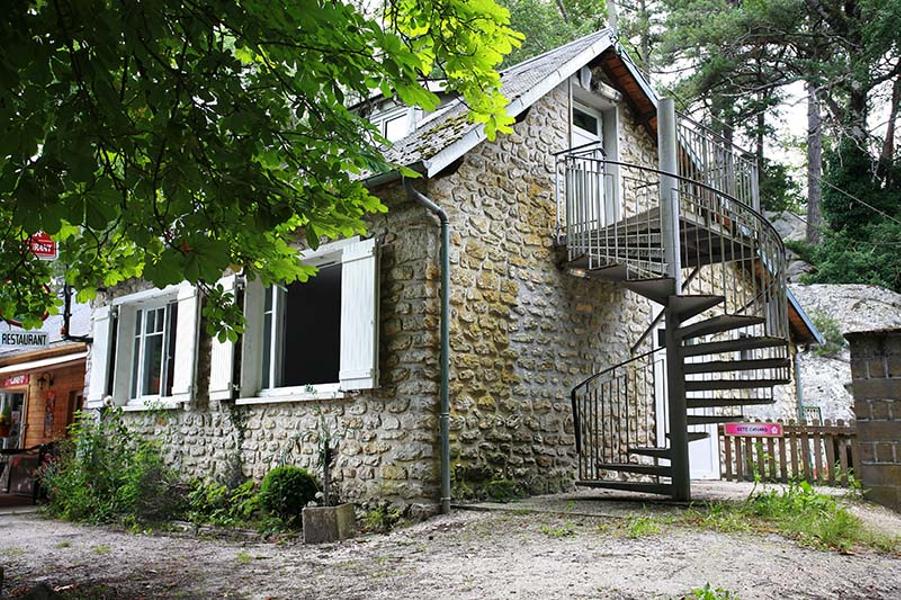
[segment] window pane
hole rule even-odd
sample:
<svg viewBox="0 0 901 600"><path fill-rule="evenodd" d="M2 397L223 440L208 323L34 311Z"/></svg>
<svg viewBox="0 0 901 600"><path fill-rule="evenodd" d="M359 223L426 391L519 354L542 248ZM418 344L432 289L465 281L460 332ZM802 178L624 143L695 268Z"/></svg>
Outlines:
<svg viewBox="0 0 901 600"><path fill-rule="evenodd" d="M153 334L145 337L144 346L142 385L142 395L159 395L161 384L161 373L163 350L163 338L162 334Z"/></svg>
<svg viewBox="0 0 901 600"><path fill-rule="evenodd" d="M298 386L338 382L340 351L341 277L343 267L339 264L321 268L318 274L304 283L295 283L288 287L285 312L285 331L282 369L284 386Z"/></svg>
<svg viewBox="0 0 901 600"><path fill-rule="evenodd" d="M134 332L136 336L139 336L141 332L142 324L143 310L136 310L135 325L135 330Z"/></svg>
<svg viewBox="0 0 901 600"><path fill-rule="evenodd" d="M262 369L261 388L265 389L270 387L271 358L273 314L272 312L273 296L273 285L266 289L265 297L263 331L262 360Z"/></svg>
<svg viewBox="0 0 901 600"><path fill-rule="evenodd" d="M172 303L167 306L168 322L166 329L167 345L167 353L164 376L165 383L164 396L171 396L172 392L173 377L175 362L177 321L178 315L178 303Z"/></svg>
<svg viewBox="0 0 901 600"><path fill-rule="evenodd" d="M592 115L591 115L574 107L573 112L573 124L581 129L588 131L593 134L598 135L599 131L598 123L598 119Z"/></svg>
<svg viewBox="0 0 901 600"><path fill-rule="evenodd" d="M138 383L139 365L140 357L140 346L141 340L140 336L135 338L133 343L132 372L131 385L130 398L136 398L138 395L137 389Z"/></svg>
<svg viewBox="0 0 901 600"><path fill-rule="evenodd" d="M402 138L407 134L409 127L409 120L407 114L386 121L385 126L385 137L392 142L396 141Z"/></svg>

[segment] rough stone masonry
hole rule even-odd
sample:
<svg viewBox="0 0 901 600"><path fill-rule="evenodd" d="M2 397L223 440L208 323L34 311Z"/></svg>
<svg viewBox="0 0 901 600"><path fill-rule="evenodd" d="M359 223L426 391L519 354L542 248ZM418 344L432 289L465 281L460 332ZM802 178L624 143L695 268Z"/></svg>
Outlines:
<svg viewBox="0 0 901 600"><path fill-rule="evenodd" d="M452 450L456 498L477 490L492 479L511 479L530 493L570 488L575 475L575 451L568 390L583 378L628 358L629 347L651 322L650 302L616 285L569 275L558 266L563 254L555 245L555 153L568 147L569 107L563 84L536 103L509 135L481 144L466 155L456 172L415 184L448 211L451 220L452 302L451 344ZM209 339L200 340L198 383L194 401L182 410L127 413L133 425L161 440L168 460L187 476L228 480L248 476L258 479L282 460L317 470L316 448L323 422L340 441L332 477L343 499L357 502L394 501L428 512L436 507L438 475L437 435L438 349L438 229L426 211L405 198L399 185L374 190L389 206L388 213L370 218L370 231L380 242L380 388L342 398L235 406L208 400ZM657 163L654 142L627 107L622 106L620 138L621 160L653 167ZM114 291L111 296L132 292L140 283Z"/></svg>

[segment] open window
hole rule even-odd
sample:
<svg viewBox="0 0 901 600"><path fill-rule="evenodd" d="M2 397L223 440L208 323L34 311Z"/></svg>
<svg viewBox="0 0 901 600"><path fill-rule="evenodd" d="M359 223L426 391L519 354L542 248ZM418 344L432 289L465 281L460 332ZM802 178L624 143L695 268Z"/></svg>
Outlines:
<svg viewBox="0 0 901 600"><path fill-rule="evenodd" d="M303 252L303 261L320 269L316 276L303 283L265 286L254 278L241 282L236 278L230 278L231 286L237 285L246 321L245 332L237 343L214 341L211 374L211 398L220 400L234 398L241 404L341 397L347 391L375 388L378 384L378 255L375 240L354 238L326 245L314 252Z"/></svg>
<svg viewBox="0 0 901 600"><path fill-rule="evenodd" d="M199 305L196 289L187 284L179 286L171 286L163 290L150 290L114 299L111 305L100 307L94 312L94 331L87 407L99 406L105 398L111 397L113 404L130 408L140 408L184 402L192 399L195 379Z"/></svg>

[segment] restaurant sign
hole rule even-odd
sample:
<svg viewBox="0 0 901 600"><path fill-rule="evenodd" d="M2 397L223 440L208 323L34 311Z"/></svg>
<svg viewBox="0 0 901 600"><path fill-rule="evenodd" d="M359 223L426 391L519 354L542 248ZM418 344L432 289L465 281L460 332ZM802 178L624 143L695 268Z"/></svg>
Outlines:
<svg viewBox="0 0 901 600"><path fill-rule="evenodd" d="M724 426L725 434L730 436L739 437L781 437L783 433L782 423L750 422L738 422L736 423L726 423Z"/></svg>
<svg viewBox="0 0 901 600"><path fill-rule="evenodd" d="M49 333L45 331L5 331L0 334L0 346L22 348L45 347L49 345Z"/></svg>
<svg viewBox="0 0 901 600"><path fill-rule="evenodd" d="M0 389L19 387L27 385L30 379L29 374L25 373L24 374L20 374L8 376L0 380Z"/></svg>

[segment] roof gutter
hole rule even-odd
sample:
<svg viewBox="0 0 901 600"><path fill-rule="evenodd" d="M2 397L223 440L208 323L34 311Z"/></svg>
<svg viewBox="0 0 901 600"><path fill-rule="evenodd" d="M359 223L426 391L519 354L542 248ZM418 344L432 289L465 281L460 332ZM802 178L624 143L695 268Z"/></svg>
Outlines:
<svg viewBox="0 0 901 600"><path fill-rule="evenodd" d="M440 223L441 300L440 319L440 344L439 433L440 459L440 508L442 514L450 513L451 486L450 479L449 408L449 327L450 303L449 220L446 212L432 200L414 188L410 180L403 180L408 197L424 207L437 217Z"/></svg>

